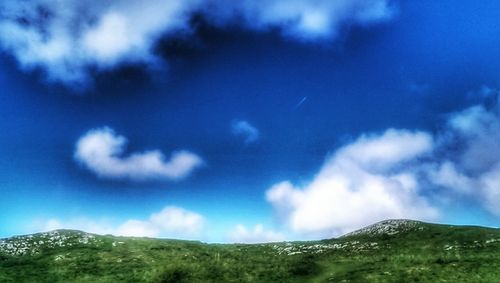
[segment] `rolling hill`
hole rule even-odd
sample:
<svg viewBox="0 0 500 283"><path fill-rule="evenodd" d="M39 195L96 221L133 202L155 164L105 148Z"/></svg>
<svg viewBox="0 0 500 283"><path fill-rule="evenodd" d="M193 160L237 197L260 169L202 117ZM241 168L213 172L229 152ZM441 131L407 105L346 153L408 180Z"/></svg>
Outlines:
<svg viewBox="0 0 500 283"><path fill-rule="evenodd" d="M9 238L0 240L0 282L302 282L500 282L500 229L470 226L440 225L408 220L386 220L335 239L304 242L290 242L259 244L208 244L192 241L107 236L95 235L79 231L61 230Z"/></svg>

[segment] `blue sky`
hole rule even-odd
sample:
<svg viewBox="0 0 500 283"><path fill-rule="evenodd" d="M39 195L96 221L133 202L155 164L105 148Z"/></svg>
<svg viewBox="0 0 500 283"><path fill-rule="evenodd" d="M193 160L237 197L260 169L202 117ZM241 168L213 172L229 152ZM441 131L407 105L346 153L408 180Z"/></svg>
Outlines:
<svg viewBox="0 0 500 283"><path fill-rule="evenodd" d="M408 218L447 223L499 226L500 220L500 157L500 109L498 103L500 63L499 10L497 1L356 1L268 0L257 6L251 1L235 1L230 7L217 0L205 1L110 1L103 5L44 0L28 2L8 1L0 5L1 86L0 97L0 237L59 228L74 228L99 233L194 239L221 242L248 242L333 237L385 218Z"/></svg>

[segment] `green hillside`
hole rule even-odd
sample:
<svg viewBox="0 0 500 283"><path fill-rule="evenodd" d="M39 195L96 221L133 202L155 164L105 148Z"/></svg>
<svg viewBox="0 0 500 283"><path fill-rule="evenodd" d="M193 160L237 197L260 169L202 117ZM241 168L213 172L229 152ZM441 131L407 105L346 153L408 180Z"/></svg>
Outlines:
<svg viewBox="0 0 500 283"><path fill-rule="evenodd" d="M248 245L240 244L205 244L201 242L94 235L78 231L60 230L0 240L0 282L205 282L500 282L500 229L478 227L438 225L406 220L387 220L336 239L306 242L292 242Z"/></svg>

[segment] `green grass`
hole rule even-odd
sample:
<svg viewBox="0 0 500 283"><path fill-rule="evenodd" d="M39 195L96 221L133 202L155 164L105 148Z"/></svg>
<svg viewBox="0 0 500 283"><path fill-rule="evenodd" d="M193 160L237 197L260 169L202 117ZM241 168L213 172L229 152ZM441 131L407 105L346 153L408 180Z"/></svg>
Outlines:
<svg viewBox="0 0 500 283"><path fill-rule="evenodd" d="M389 232L379 232L380 225L374 229L336 239L307 242L245 245L239 244L205 244L201 242L90 235L79 231L61 230L51 233L43 233L7 239L0 243L0 282L203 282L500 282L500 229L440 225L417 222L408 222L393 227Z"/></svg>

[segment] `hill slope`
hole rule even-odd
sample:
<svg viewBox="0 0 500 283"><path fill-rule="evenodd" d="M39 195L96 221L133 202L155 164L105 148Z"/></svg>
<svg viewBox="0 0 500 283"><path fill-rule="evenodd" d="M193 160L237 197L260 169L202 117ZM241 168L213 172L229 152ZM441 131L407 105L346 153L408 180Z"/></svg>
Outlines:
<svg viewBox="0 0 500 283"><path fill-rule="evenodd" d="M0 282L308 282L452 282L500 282L500 229L466 226L439 225L407 220L388 220L370 226L336 239L307 242L292 242L248 245L236 244L210 244L188 241L103 236L68 230L60 230L0 240Z"/></svg>

